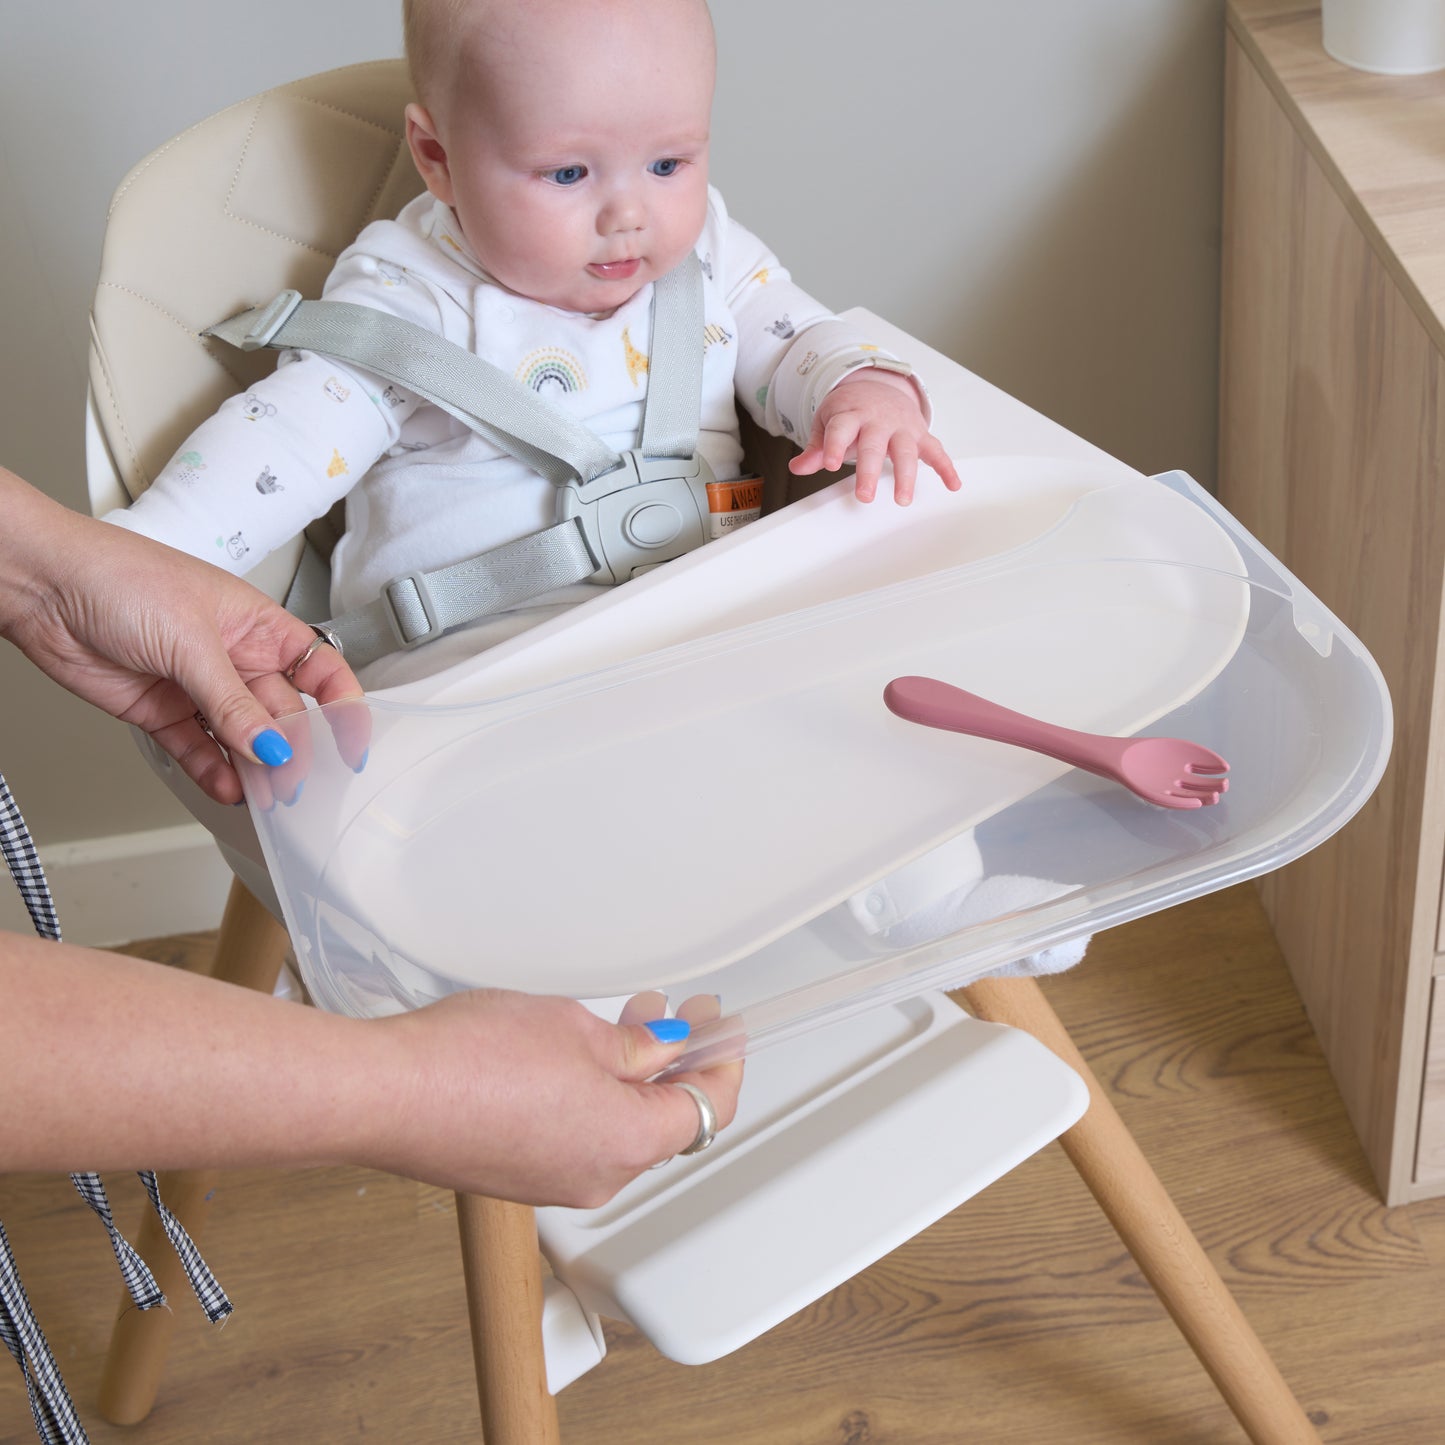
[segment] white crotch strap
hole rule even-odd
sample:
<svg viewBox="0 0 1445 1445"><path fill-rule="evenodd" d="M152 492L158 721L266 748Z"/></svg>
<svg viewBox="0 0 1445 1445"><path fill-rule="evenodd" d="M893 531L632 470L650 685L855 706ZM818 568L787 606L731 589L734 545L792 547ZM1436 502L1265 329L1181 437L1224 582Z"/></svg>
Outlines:
<svg viewBox="0 0 1445 1445"><path fill-rule="evenodd" d="M557 523L551 527L441 569L393 578L377 600L323 624L355 667L400 649L415 648L453 628L515 606L550 590L582 580L612 585L693 549L707 540L709 466L696 450L701 407L704 308L701 264L691 255L655 284L650 328L649 381L639 445L623 454L611 450L595 433L499 368L435 333L375 309L351 303L304 300L293 290L204 332L245 350L295 348L335 357L398 383L462 421L557 486Z"/></svg>

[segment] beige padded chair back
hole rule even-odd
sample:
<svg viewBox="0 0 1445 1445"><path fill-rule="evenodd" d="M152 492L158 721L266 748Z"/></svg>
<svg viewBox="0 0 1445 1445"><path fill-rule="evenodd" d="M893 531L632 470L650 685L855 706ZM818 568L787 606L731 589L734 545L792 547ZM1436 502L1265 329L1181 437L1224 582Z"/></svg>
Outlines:
<svg viewBox="0 0 1445 1445"><path fill-rule="evenodd" d="M333 70L270 90L201 121L142 160L121 183L111 204L91 322L90 379L93 425L108 452L111 469L130 500L142 493L186 436L229 395L243 390L274 366L275 353L244 354L200 337L203 328L290 287L315 298L337 256L372 219L392 216L422 188L404 141L403 110L412 93L404 61L385 60Z"/></svg>

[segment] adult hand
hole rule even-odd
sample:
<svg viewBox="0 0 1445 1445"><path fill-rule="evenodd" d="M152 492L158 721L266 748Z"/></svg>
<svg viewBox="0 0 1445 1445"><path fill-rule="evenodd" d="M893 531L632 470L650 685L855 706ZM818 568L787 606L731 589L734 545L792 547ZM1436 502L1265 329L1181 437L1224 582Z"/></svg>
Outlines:
<svg viewBox="0 0 1445 1445"><path fill-rule="evenodd" d="M660 1043L639 1019L657 1016L657 996L643 995L628 1005L621 1024L609 1024L572 1000L484 990L453 995L424 1009L381 1021L404 1059L392 1077L409 1082L363 1163L449 1187L529 1203L598 1207L638 1173L690 1146L698 1132L699 1112L692 1097L672 1084L678 1079L703 1089L715 1108L720 1129L734 1118L742 1071L740 1063L684 1074L664 1083L647 1082L681 1055L685 1042ZM696 1024L718 1015L716 999L702 995L680 1006L678 1016Z"/></svg>
<svg viewBox="0 0 1445 1445"><path fill-rule="evenodd" d="M676 1061L686 1043L658 1041L643 1023L662 1011L657 996L640 995L614 1026L569 1000L498 991L461 993L414 1012L365 1021L327 1013L179 969L36 938L0 933L0 1057L6 1060L7 1109L0 1110L0 1156L11 1170L284 1167L345 1163L374 1167L439 1186L537 1204L599 1205L641 1170L689 1146L698 1131L698 1109L685 1090L647 1080ZM681 1077L708 1092L722 1126L734 1117L742 1065L732 1064ZM716 999L705 996L685 1003L678 1013L696 1023L717 1015Z"/></svg>
<svg viewBox="0 0 1445 1445"><path fill-rule="evenodd" d="M816 412L807 447L788 464L794 475L808 475L821 470L835 470L851 457L856 457L855 494L859 501L871 502L875 497L884 461L892 462L895 503L908 506L912 499L920 460L931 466L951 492L959 490L962 483L945 448L929 431L917 389L907 378L874 367L854 372L830 391Z"/></svg>
<svg viewBox="0 0 1445 1445"><path fill-rule="evenodd" d="M287 761L291 747L271 725L272 718L299 710L300 696L283 672L315 640L311 629L247 583L185 554L65 509L0 467L0 632L61 685L112 715L145 730L213 799L226 804L240 801L242 787L222 747L270 764ZM307 661L297 678L320 703L361 695L361 687L336 651L323 645Z"/></svg>

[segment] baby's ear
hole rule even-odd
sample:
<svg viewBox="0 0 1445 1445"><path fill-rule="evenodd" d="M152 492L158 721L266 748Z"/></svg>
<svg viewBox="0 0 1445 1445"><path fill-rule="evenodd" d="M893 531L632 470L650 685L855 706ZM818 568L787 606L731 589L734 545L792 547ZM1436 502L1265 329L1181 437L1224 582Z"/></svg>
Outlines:
<svg viewBox="0 0 1445 1445"><path fill-rule="evenodd" d="M406 138L414 163L428 190L434 197L449 205L453 203L453 190L446 150L437 135L436 129L428 110L414 102L407 105L405 112Z"/></svg>

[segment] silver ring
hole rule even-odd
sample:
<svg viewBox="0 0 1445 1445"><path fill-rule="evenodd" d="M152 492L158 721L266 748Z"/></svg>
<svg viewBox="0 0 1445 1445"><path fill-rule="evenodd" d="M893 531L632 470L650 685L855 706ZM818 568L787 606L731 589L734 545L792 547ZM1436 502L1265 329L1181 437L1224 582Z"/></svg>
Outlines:
<svg viewBox="0 0 1445 1445"><path fill-rule="evenodd" d="M673 1085L691 1095L699 1113L699 1125L696 1135L690 1145L678 1152L684 1156L695 1155L707 1149L714 1141L718 1126L717 1114L710 1099L703 1090L691 1084L678 1081Z"/></svg>
<svg viewBox="0 0 1445 1445"><path fill-rule="evenodd" d="M329 626L325 624L308 623L315 634L333 648L340 656L344 656L344 646L342 641L335 631Z"/></svg>
<svg viewBox="0 0 1445 1445"><path fill-rule="evenodd" d="M305 650L297 656L285 671L286 678L294 683L295 675L300 668L320 646L329 645L340 655L341 649L338 641L329 629L312 624L308 624L316 635Z"/></svg>

